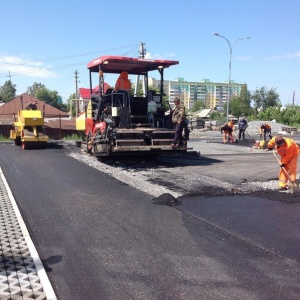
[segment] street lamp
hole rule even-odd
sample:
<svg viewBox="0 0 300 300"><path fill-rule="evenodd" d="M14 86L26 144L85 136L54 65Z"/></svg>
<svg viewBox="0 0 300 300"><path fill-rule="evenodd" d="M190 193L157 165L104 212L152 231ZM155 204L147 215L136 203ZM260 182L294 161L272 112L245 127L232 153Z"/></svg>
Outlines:
<svg viewBox="0 0 300 300"><path fill-rule="evenodd" d="M232 49L233 45L237 42L241 40L248 39L250 39L250 37L245 37L237 39L231 46L231 44L227 38L223 36L218 33L213 33L213 34L222 38L226 40L228 43L230 50L229 70L228 88L227 106L227 110L226 119L228 124L229 107L230 95L230 89L231 71L231 67Z"/></svg>

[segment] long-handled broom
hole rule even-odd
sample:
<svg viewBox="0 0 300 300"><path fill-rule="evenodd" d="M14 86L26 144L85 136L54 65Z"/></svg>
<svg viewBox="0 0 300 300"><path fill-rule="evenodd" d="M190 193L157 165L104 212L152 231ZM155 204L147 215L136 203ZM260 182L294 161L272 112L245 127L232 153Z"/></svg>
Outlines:
<svg viewBox="0 0 300 300"><path fill-rule="evenodd" d="M297 179L294 181L292 180L287 171L285 168L286 167L281 167L283 171L284 171L288 178L291 186L291 193L295 192L293 191L295 190L299 190L299 181ZM278 158L274 150L272 150L273 155L275 156L280 166L282 165L281 161Z"/></svg>

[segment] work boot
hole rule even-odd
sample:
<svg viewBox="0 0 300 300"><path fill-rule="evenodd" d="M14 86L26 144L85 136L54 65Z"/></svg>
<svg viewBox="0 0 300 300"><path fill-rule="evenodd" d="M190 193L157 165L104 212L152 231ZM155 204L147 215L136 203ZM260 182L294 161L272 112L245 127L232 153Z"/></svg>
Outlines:
<svg viewBox="0 0 300 300"><path fill-rule="evenodd" d="M284 190L288 190L290 188L287 186L279 186L279 188L277 189L284 191Z"/></svg>

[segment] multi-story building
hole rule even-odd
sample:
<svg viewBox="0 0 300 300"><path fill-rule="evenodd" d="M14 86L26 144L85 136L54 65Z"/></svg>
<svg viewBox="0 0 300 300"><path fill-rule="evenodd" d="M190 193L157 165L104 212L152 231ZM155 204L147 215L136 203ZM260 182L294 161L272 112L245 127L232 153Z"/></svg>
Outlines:
<svg viewBox="0 0 300 300"><path fill-rule="evenodd" d="M183 101L186 108L191 109L197 100L202 100L205 104L207 108L224 107L228 98L228 81L223 83L216 83L212 82L208 79L204 79L197 82L189 82L184 80L184 78L178 78L173 81L164 80L164 91L167 96L169 96L169 101L172 106L175 97L179 97ZM239 96L243 87L247 88L247 84L241 84L235 83L231 79L230 84L230 97L235 96ZM148 82L150 86L160 87L160 81L153 78L149 78Z"/></svg>

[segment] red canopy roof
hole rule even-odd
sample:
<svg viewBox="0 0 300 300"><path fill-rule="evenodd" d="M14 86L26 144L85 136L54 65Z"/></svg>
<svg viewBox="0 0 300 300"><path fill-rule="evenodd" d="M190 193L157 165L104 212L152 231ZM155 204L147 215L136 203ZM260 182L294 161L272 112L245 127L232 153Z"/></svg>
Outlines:
<svg viewBox="0 0 300 300"><path fill-rule="evenodd" d="M167 68L173 65L179 64L179 61L165 60L156 60L148 59L134 58L119 56L102 56L88 63L87 67L90 71L94 72L98 72L100 66L100 70L106 73L121 73L122 71L126 71L130 74L146 74L147 72L157 70L161 68Z"/></svg>

